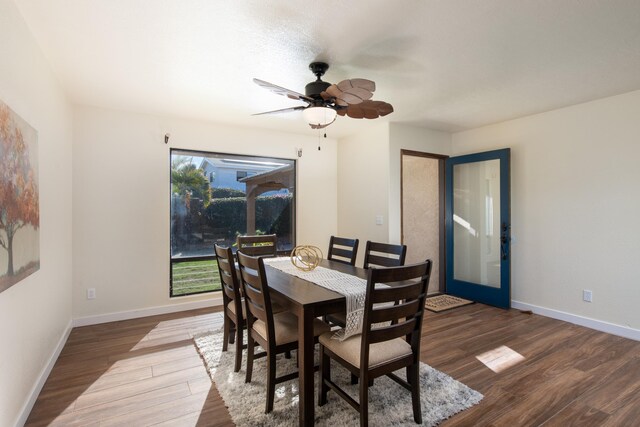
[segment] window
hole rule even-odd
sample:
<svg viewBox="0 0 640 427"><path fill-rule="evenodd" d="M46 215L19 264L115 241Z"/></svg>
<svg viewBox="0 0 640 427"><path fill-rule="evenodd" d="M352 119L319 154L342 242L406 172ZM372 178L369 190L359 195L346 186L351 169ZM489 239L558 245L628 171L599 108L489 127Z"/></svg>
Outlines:
<svg viewBox="0 0 640 427"><path fill-rule="evenodd" d="M294 160L180 150L171 150L171 167L170 204L171 276L170 293L171 297L221 290L213 248L215 243L230 246L235 250L236 236L247 234L277 234L277 251L288 252L295 246L295 189L296 165Z"/></svg>

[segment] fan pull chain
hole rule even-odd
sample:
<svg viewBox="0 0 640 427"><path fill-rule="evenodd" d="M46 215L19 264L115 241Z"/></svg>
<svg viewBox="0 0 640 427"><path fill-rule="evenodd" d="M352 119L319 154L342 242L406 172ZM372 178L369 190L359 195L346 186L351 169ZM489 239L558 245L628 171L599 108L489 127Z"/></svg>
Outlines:
<svg viewBox="0 0 640 427"><path fill-rule="evenodd" d="M320 147L321 137L321 132L319 128L318 130L318 151L321 151L321 145ZM324 133L324 138L326 139L327 137L326 130Z"/></svg>

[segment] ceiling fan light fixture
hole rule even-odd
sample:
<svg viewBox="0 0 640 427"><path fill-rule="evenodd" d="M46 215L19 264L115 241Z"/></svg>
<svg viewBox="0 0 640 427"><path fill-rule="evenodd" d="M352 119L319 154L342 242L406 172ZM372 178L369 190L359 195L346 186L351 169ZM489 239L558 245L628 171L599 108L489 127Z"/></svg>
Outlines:
<svg viewBox="0 0 640 427"><path fill-rule="evenodd" d="M305 120L309 125L320 126L325 126L332 123L336 119L337 113L334 109L326 107L308 107L303 110L303 116Z"/></svg>
<svg viewBox="0 0 640 427"><path fill-rule="evenodd" d="M258 79L252 79L257 85L289 99L301 101L308 105L287 108L258 113L252 115L275 114L296 111L302 111L304 120L309 124L312 129L324 129L336 120L337 115L346 116L357 119L373 119L388 115L394 111L391 104L381 101L375 101L371 99L376 88L375 81L359 78L343 80L336 85L322 81L321 77L328 68L328 64L323 62L313 62L309 67L316 76L317 80L306 85L304 94Z"/></svg>

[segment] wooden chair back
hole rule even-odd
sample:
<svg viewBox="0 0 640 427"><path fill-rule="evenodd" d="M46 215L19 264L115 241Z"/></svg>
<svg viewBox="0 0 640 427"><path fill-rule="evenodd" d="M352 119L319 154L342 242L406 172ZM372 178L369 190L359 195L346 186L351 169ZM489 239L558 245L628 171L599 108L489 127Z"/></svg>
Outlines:
<svg viewBox="0 0 640 427"><path fill-rule="evenodd" d="M395 267L404 265L406 257L407 246L367 241L364 260L364 268L367 269L372 266L387 267Z"/></svg>
<svg viewBox="0 0 640 427"><path fill-rule="evenodd" d="M266 278L264 263L262 257L255 257L247 255L242 251L238 251L237 255L241 278L241 285L245 299L245 303L247 322L247 330L251 331L253 323L256 319L262 320L265 324L267 328L268 338L268 342L275 343L274 336L275 338L273 319L272 307L269 290Z"/></svg>
<svg viewBox="0 0 640 427"><path fill-rule="evenodd" d="M268 235L261 235L239 236L237 238L237 249L247 255L252 256L270 256L275 257L277 254L277 235L273 234Z"/></svg>
<svg viewBox="0 0 640 427"><path fill-rule="evenodd" d="M348 264L354 266L356 261L359 239L353 239L331 236L330 239L328 254L326 259Z"/></svg>
<svg viewBox="0 0 640 427"><path fill-rule="evenodd" d="M369 358L369 348L371 344L390 340L401 337L405 337L407 342L411 345L414 357L419 357L420 340L426 294L432 267L432 261L428 260L422 263L405 266L386 268L373 268L368 271L366 296L364 310L361 359L361 367L367 366ZM379 283L389 284L390 286L375 286ZM390 324L385 326L375 325L385 322Z"/></svg>
<svg viewBox="0 0 640 427"><path fill-rule="evenodd" d="M240 285L232 251L230 247L224 247L214 243L214 248L223 294L224 305L226 309L229 302L234 301L236 313L242 313L241 308L241 302Z"/></svg>

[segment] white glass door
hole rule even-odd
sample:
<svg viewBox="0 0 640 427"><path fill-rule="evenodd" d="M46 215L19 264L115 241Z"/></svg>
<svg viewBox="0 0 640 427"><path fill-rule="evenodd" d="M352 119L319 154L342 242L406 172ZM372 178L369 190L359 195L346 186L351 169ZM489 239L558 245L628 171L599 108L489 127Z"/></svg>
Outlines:
<svg viewBox="0 0 640 427"><path fill-rule="evenodd" d="M510 307L509 214L509 149L500 150L449 158L446 162L446 197L447 275L447 293L480 302L506 308Z"/></svg>

